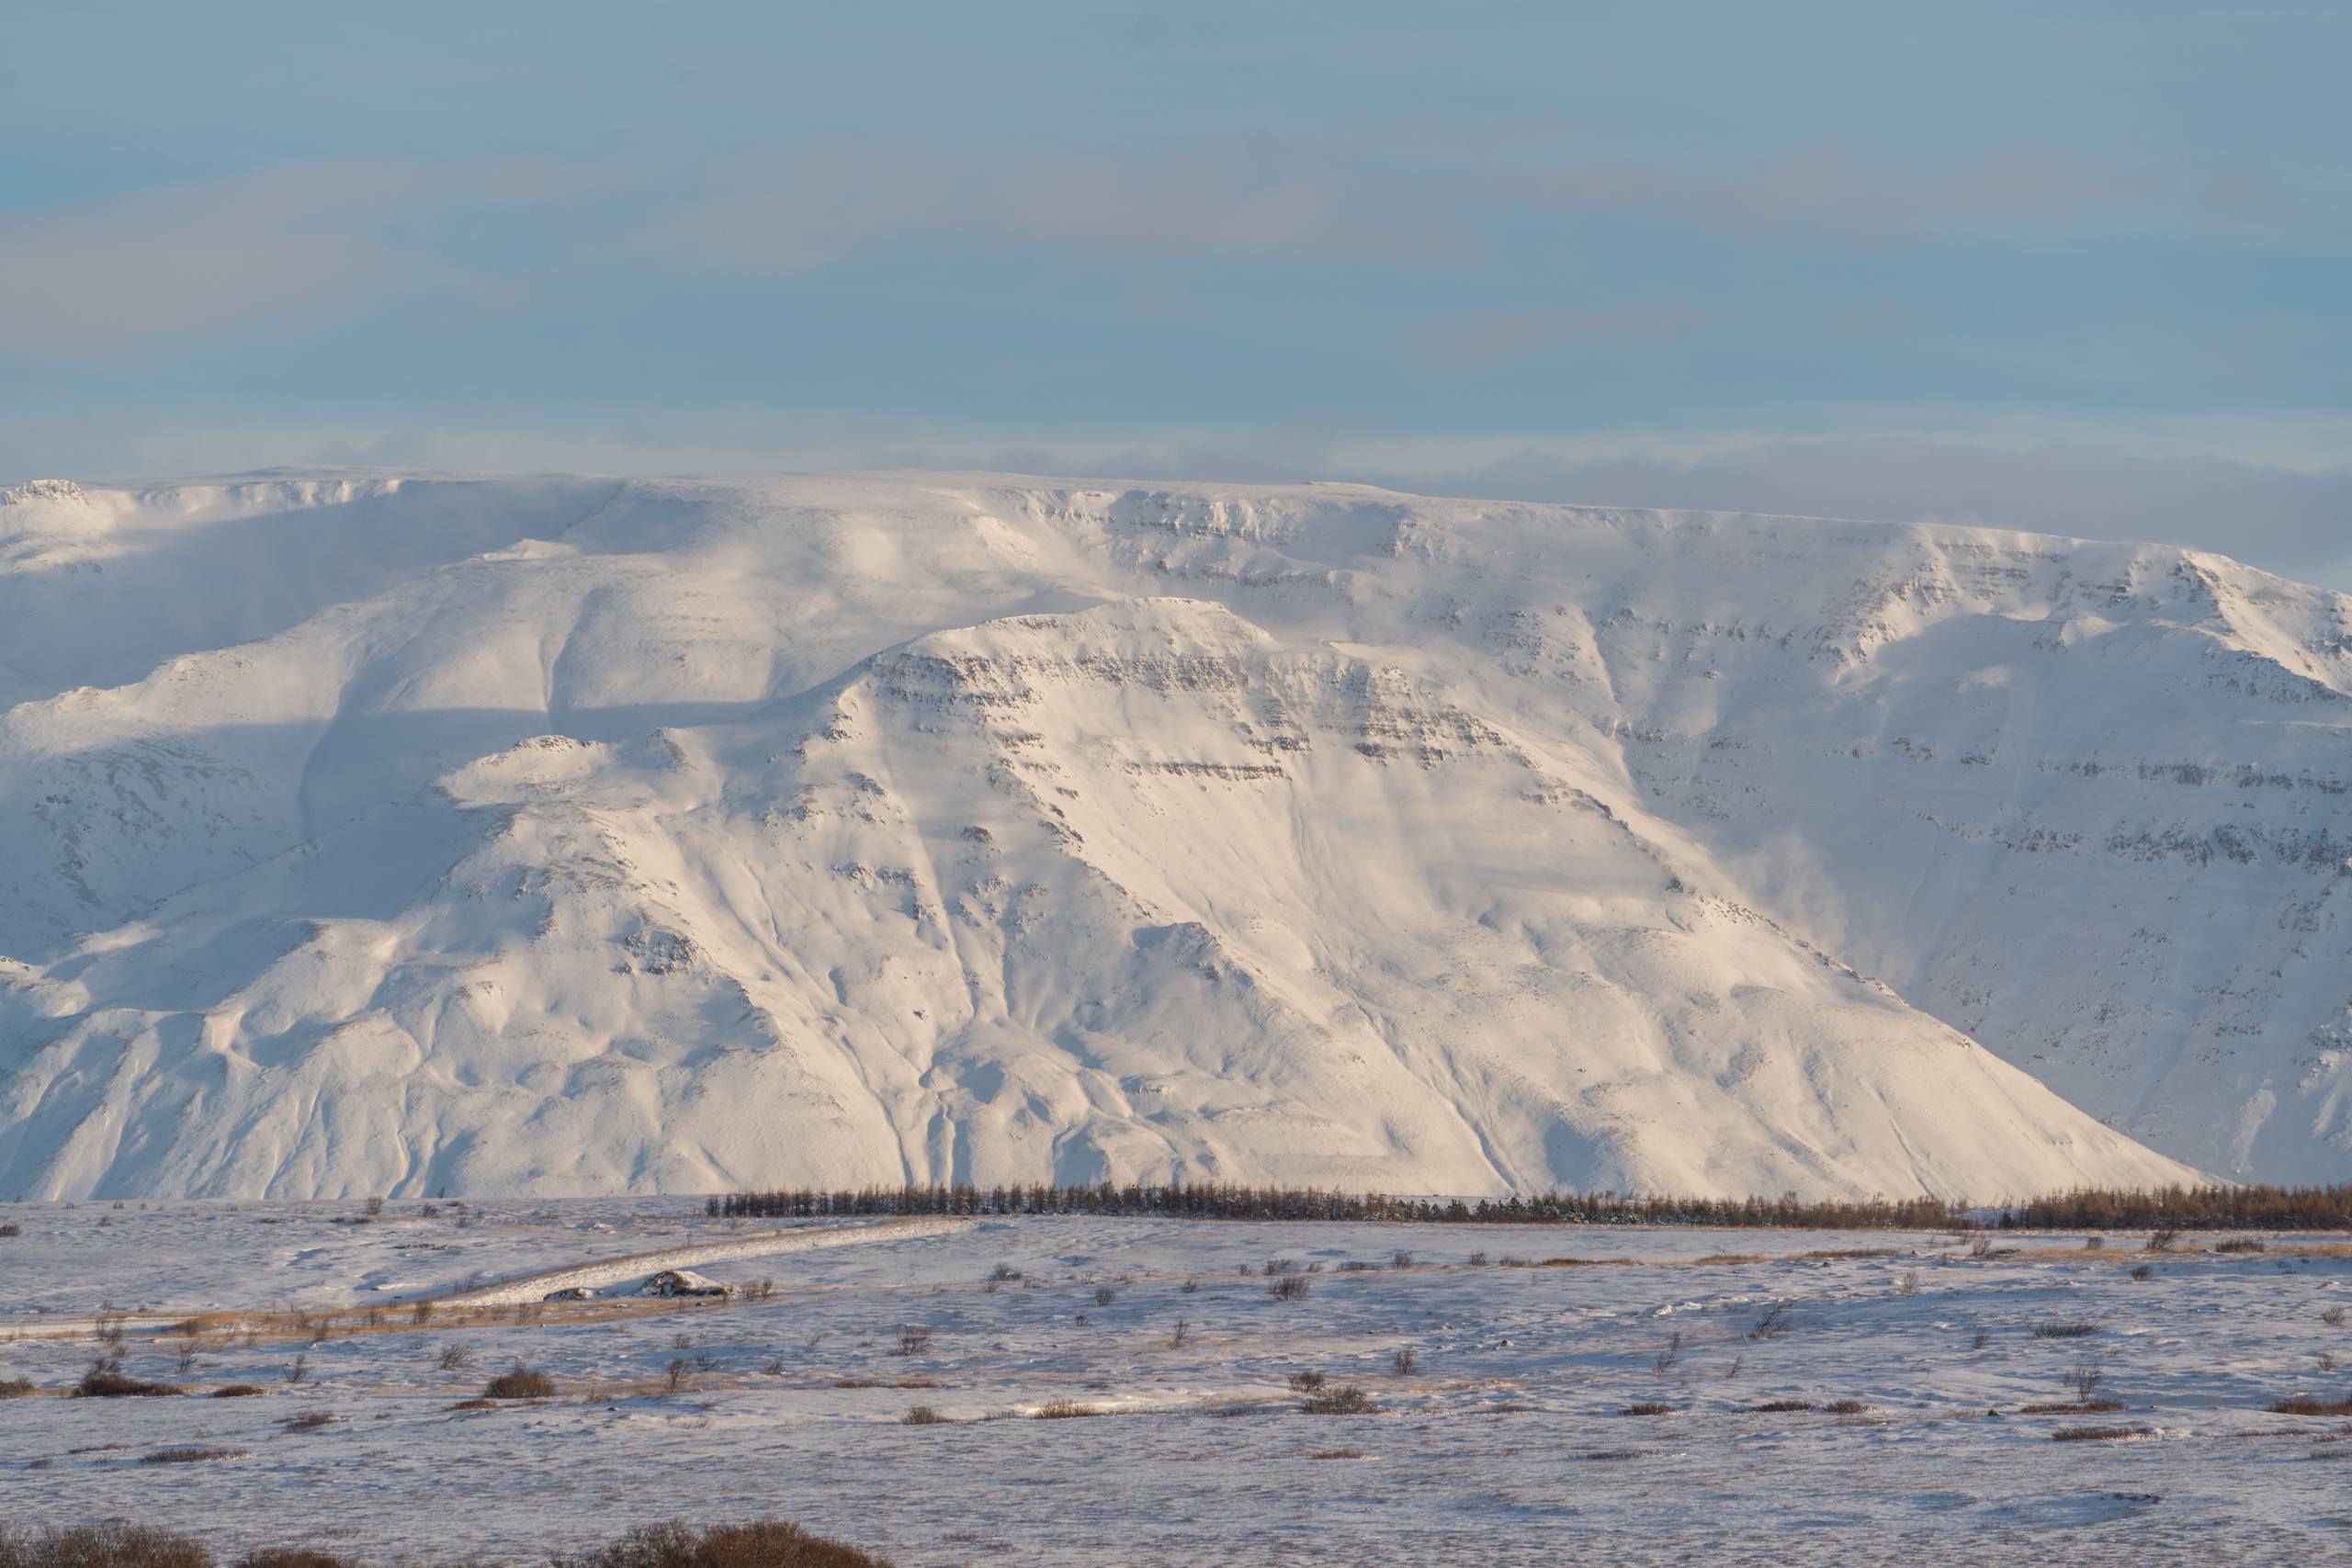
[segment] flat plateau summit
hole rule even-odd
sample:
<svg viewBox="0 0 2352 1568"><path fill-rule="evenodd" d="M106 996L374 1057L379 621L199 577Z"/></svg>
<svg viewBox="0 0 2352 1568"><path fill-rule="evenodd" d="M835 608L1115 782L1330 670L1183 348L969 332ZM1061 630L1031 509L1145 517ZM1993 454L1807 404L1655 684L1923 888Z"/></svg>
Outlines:
<svg viewBox="0 0 2352 1568"><path fill-rule="evenodd" d="M1354 486L1123 485L938 473L732 479L488 479L307 471L166 485L22 485L0 507L0 1197L704 1190L748 1184L1204 1179L1475 1194L1556 1186L1717 1193L2003 1195L2191 1177L2338 1180L2352 1171L2352 821L2346 821L2352 601L2201 552L1968 528L1430 500Z"/></svg>

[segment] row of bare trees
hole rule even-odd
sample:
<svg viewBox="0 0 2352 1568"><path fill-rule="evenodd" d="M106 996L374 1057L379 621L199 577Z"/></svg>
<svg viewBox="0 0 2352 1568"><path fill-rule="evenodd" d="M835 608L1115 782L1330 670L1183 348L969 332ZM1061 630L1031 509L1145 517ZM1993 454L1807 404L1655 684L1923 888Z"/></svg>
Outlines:
<svg viewBox="0 0 2352 1568"><path fill-rule="evenodd" d="M834 1190L803 1188L740 1192L707 1200L712 1216L771 1218L941 1215L1102 1215L1267 1221L1356 1221L1456 1224L1514 1223L1809 1228L1832 1230L2020 1228L2352 1230L2352 1185L2294 1188L2215 1186L2143 1190L2081 1190L2012 1204L1990 1213L1936 1199L1803 1200L1791 1193L1776 1198L1714 1199L1613 1193L1548 1193L1470 1201L1216 1183L1166 1185L1103 1183L1093 1185L916 1185Z"/></svg>

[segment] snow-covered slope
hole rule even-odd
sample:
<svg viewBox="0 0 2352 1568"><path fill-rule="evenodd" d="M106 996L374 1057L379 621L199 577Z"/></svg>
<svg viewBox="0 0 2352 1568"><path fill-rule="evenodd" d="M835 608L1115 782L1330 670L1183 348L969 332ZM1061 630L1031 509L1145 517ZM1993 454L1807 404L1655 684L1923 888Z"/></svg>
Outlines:
<svg viewBox="0 0 2352 1568"><path fill-rule="evenodd" d="M2350 1170L2341 756L2352 603L2205 555L1960 529L1432 502L1356 487L1146 489L938 475L710 481L479 480L334 474L127 490L27 487L0 506L0 1194L700 1190L747 1182L1170 1176L1477 1192L1560 1184L1683 1190L2002 1193L2217 1171L2305 1179Z"/></svg>

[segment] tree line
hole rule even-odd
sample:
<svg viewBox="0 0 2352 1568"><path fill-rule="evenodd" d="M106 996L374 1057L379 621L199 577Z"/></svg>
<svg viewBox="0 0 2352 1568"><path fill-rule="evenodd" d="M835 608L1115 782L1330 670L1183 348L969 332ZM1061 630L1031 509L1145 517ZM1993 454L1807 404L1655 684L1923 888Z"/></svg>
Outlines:
<svg viewBox="0 0 2352 1568"><path fill-rule="evenodd" d="M2041 1229L2352 1229L2352 1185L2294 1188L2215 1186L2141 1190L2083 1189L1988 1210L1939 1199L1804 1200L1797 1197L1716 1199L1602 1192L1555 1192L1470 1201L1218 1183L1155 1185L1102 1183L1095 1185L913 1185L831 1190L804 1188L741 1191L707 1200L711 1216L762 1218L1091 1215L1260 1221L1340 1221L1436 1224L1543 1224L1848 1230L2021 1228Z"/></svg>
<svg viewBox="0 0 2352 1568"><path fill-rule="evenodd" d="M2283 1187L2271 1185L2175 1187L2148 1190L2077 1190L2009 1206L1997 1223L2005 1226L2041 1229L2352 1230L2352 1184L2324 1186Z"/></svg>
<svg viewBox="0 0 2352 1568"><path fill-rule="evenodd" d="M943 1215L994 1216L1083 1215L1270 1221L1353 1221L1459 1224L1506 1223L1836 1228L1933 1228L1951 1224L1956 1210L1929 1199L1803 1201L1795 1198L1731 1200L1658 1197L1615 1193L1547 1193L1470 1201L1216 1183L1102 1185L916 1185L842 1190L791 1189L741 1192L707 1200L707 1212L714 1216L775 1218Z"/></svg>

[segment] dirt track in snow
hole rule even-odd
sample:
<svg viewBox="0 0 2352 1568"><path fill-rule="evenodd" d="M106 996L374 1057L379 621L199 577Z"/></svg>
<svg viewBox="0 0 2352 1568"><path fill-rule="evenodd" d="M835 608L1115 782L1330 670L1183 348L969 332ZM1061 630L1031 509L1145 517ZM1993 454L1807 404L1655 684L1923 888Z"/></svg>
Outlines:
<svg viewBox="0 0 2352 1568"><path fill-rule="evenodd" d="M721 1242L703 1243L618 1256L535 1272L432 1298L451 1304L500 1305L540 1301L552 1292L581 1287L597 1289L641 1279L666 1269L692 1268L710 1263L947 1234L970 1224L968 1220L943 1217L913 1217L845 1226L821 1225L767 1232Z"/></svg>

